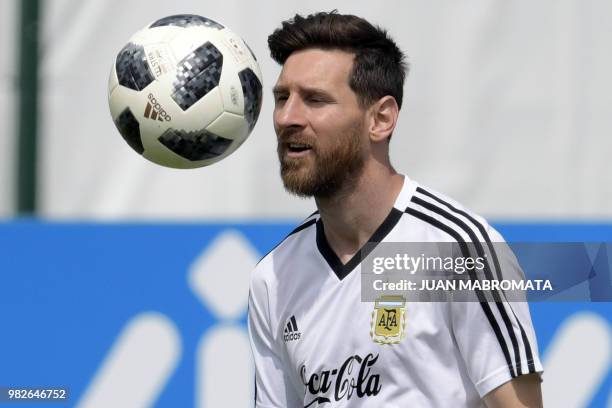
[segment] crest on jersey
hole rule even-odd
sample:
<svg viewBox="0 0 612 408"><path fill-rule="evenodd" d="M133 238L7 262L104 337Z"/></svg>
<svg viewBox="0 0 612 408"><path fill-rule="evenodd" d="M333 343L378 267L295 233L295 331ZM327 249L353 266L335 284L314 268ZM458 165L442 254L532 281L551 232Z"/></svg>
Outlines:
<svg viewBox="0 0 612 408"><path fill-rule="evenodd" d="M371 336L374 342L382 344L398 344L405 336L406 321L405 304L405 299L401 296L383 296L375 301L371 322Z"/></svg>

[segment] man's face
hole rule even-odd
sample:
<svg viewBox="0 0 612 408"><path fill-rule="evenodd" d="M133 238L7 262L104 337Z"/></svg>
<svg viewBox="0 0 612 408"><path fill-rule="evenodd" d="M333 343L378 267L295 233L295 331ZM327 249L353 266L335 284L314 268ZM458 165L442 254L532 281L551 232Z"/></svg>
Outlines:
<svg viewBox="0 0 612 408"><path fill-rule="evenodd" d="M359 105L357 96L349 87L349 77L353 62L353 54L337 50L308 49L291 54L285 63L274 89L275 106L273 118L278 144L277 149L281 167L281 176L286 189L299 196L327 198L332 196L355 181L362 172L364 165L367 134L365 130L365 112Z"/></svg>

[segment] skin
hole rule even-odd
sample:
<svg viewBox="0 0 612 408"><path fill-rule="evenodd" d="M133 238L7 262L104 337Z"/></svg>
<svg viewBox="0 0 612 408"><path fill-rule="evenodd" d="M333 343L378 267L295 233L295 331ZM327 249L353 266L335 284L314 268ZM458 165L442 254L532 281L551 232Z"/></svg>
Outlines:
<svg viewBox="0 0 612 408"><path fill-rule="evenodd" d="M314 195L315 201L325 227L324 231L327 241L343 264L351 259L368 240L389 213L403 185L403 177L397 173L390 163L388 139L394 130L398 119L399 109L394 97L385 96L367 107L360 106L357 96L349 87L349 77L352 67L354 55L346 51L312 48L292 53L286 61L274 89L275 105L273 119L279 145L278 150L280 160L289 170L283 176L286 187L288 180L297 186L315 178L327 153L334 152L351 143L354 148L342 153L340 157L351 157L352 161L361 162L358 171L342 179L340 187L332 194ZM492 391L483 398L489 408L542 407L539 375L526 375L513 379ZM289 143L304 143L313 147L304 153L289 153Z"/></svg>
<svg viewBox="0 0 612 408"><path fill-rule="evenodd" d="M360 155L364 161L361 175L331 197L314 197L325 227L326 238L342 262L346 262L364 245L388 214L403 184L403 178L392 167L389 161L387 139L396 124L398 109L395 99L389 96L383 98L365 110L360 106L356 95L348 86L348 76L352 66L353 54L338 50L310 49L293 53L285 63L274 90L275 95L274 124L279 143L291 138L301 138L315 142L318 151L332 148L341 140L345 140L357 124L361 129L358 136L361 144ZM315 152L311 151L303 157L296 159L300 162L302 175L315 172Z"/></svg>
<svg viewBox="0 0 612 408"><path fill-rule="evenodd" d="M530 374L518 377L500 386L493 390L484 397L484 402L488 408L539 408L543 407L541 391L541 379L539 374Z"/></svg>

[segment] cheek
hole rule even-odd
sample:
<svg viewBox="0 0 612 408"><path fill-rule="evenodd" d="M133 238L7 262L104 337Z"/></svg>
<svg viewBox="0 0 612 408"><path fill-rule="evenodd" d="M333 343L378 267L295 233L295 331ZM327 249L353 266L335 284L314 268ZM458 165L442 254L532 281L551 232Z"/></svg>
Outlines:
<svg viewBox="0 0 612 408"><path fill-rule="evenodd" d="M275 111L274 110L272 118L274 131L278 137L281 130L281 127L279 123L278 116L277 112Z"/></svg>
<svg viewBox="0 0 612 408"><path fill-rule="evenodd" d="M344 111L337 109L322 109L322 110L313 112L309 119L310 119L310 125L317 134L326 135L334 135L339 133L343 133L343 130L346 129L351 122L351 118Z"/></svg>
<svg viewBox="0 0 612 408"><path fill-rule="evenodd" d="M345 112L332 112L334 113L322 115L311 121L311 125L316 134L327 142L326 144L335 144L334 142L354 135L357 129L363 129L363 115L352 114L348 114ZM359 138L363 139L368 137L366 135L360 134L365 132L360 132Z"/></svg>

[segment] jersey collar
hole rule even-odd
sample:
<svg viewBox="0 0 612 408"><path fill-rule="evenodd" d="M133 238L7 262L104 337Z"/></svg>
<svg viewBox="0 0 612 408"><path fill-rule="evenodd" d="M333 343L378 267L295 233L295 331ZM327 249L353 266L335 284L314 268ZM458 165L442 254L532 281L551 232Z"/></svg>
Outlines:
<svg viewBox="0 0 612 408"><path fill-rule="evenodd" d="M404 184L392 208L387 216L381 224L375 231L364 246L358 250L354 256L345 264L342 263L327 241L324 232L324 226L320 217L316 223L316 243L319 251L339 280L342 280L352 272L370 252L386 237L399 221L403 213L403 209L407 206L416 187L413 182L409 180L407 176L404 176Z"/></svg>

